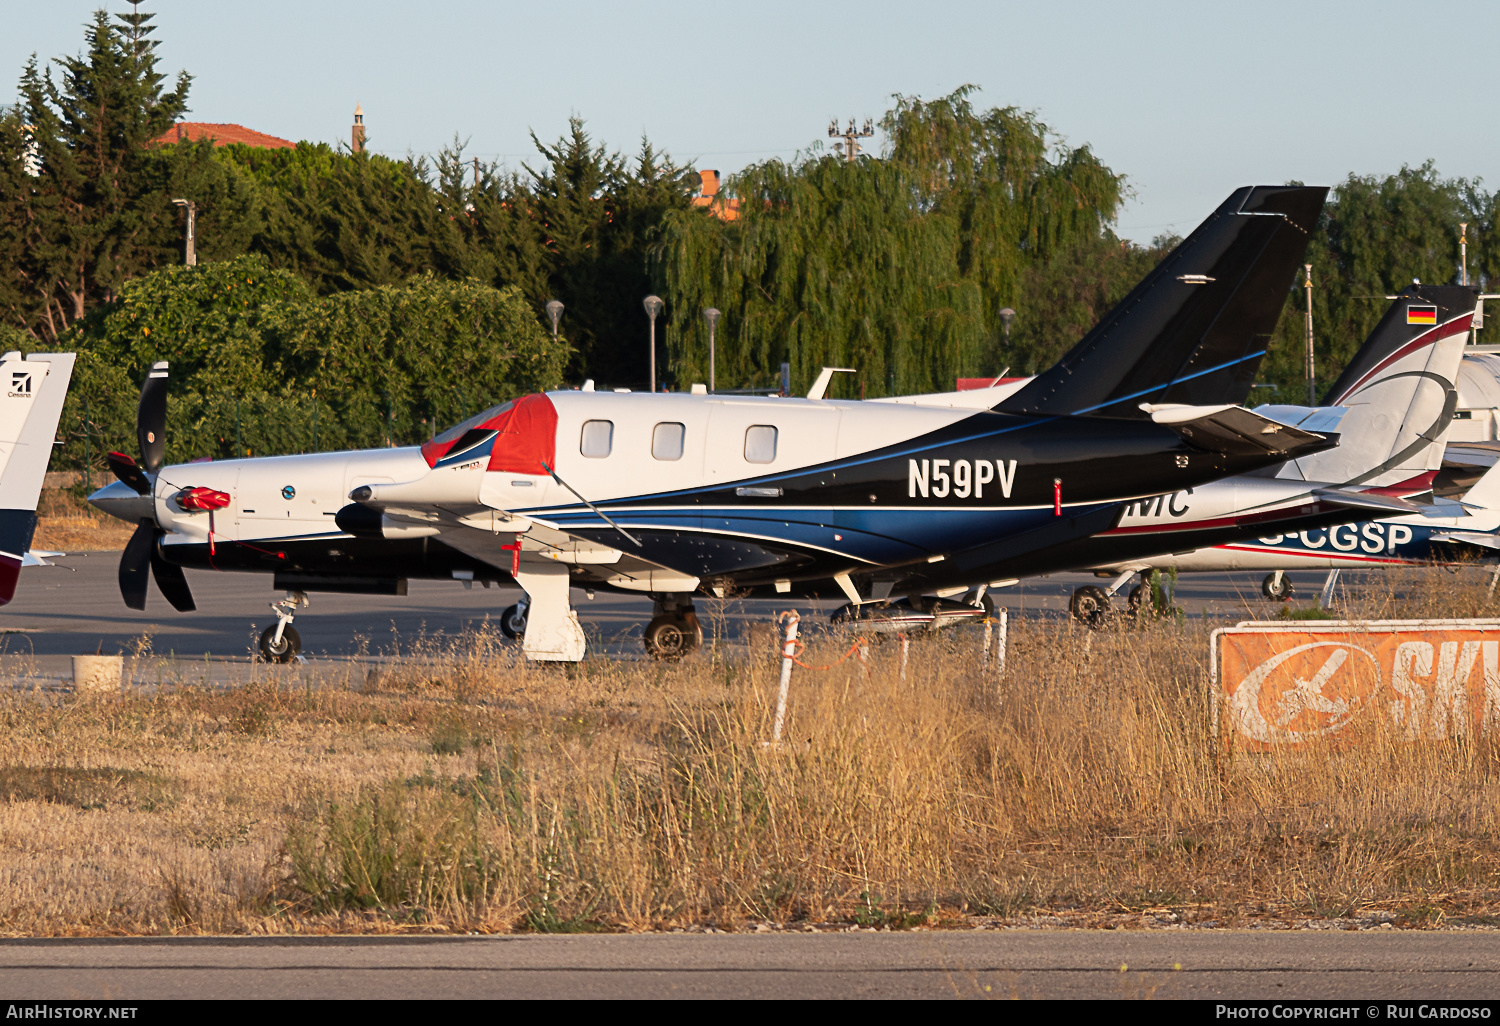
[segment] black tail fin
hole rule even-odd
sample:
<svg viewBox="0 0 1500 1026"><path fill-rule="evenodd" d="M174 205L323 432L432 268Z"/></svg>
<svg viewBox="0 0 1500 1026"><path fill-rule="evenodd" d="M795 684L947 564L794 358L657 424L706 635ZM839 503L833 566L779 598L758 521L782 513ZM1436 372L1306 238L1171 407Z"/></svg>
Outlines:
<svg viewBox="0 0 1500 1026"><path fill-rule="evenodd" d="M1325 405L1339 405L1372 375L1388 363L1399 358L1412 349L1434 344L1439 337L1447 337L1457 331L1468 332L1470 318L1478 304L1478 289L1466 286L1433 286L1415 284L1405 287L1328 392Z"/></svg>
<svg viewBox="0 0 1500 1026"><path fill-rule="evenodd" d="M1193 405L1241 403L1247 396L1328 191L1326 187L1258 186L1238 189L1054 366L998 405L997 411L1020 413L1144 418L1140 403L1183 403Z"/></svg>

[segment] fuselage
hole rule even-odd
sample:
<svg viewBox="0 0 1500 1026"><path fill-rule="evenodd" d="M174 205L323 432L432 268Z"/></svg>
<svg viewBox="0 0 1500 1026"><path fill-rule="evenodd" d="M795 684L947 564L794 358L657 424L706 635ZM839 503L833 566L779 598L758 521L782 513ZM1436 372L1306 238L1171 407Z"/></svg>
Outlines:
<svg viewBox="0 0 1500 1026"><path fill-rule="evenodd" d="M1151 420L1029 416L909 404L676 394L563 392L526 397L426 446L182 464L161 469L152 496L165 558L177 564L219 569L378 579L472 575L477 579L504 579L507 568L465 555L443 539L474 528L482 511L503 511L510 531L534 524L671 569L685 581L780 586L963 558L1001 540L1044 533L1081 518L1111 519L1123 502L1196 488L1214 479L1273 463L1272 457L1232 457L1200 450ZM378 536L356 536L338 525L351 494L367 486L371 505L385 512ZM182 508L175 497L196 486L228 494L228 507L212 513ZM97 506L131 502L106 490L94 496Z"/></svg>

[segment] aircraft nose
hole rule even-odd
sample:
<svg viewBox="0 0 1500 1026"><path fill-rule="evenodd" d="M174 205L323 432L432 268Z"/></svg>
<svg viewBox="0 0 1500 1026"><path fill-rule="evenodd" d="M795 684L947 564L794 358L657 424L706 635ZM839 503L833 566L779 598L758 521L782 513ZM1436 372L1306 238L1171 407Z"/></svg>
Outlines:
<svg viewBox="0 0 1500 1026"><path fill-rule="evenodd" d="M91 494L86 501L103 512L122 520L134 524L143 519L154 519L154 507L153 498L148 495L143 496L121 481L115 481Z"/></svg>

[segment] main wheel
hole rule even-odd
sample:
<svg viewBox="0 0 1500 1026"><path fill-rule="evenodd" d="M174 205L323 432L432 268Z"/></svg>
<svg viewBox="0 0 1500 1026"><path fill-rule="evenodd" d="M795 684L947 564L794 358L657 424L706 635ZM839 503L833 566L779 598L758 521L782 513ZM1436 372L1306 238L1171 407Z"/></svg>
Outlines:
<svg viewBox="0 0 1500 1026"><path fill-rule="evenodd" d="M260 638L259 647L263 660L267 662L284 664L292 662L300 651L301 646L299 633L291 625L287 625L282 629L280 643L276 642L275 637L277 628L274 623L264 631Z"/></svg>
<svg viewBox="0 0 1500 1026"><path fill-rule="evenodd" d="M1277 574L1267 575L1262 584L1262 590L1264 597L1273 602L1285 602L1290 600L1294 591L1292 581L1283 573L1280 578L1278 587Z"/></svg>
<svg viewBox="0 0 1500 1026"><path fill-rule="evenodd" d="M647 626L643 640L647 652L656 659L666 661L679 660L698 648L701 643L701 630L694 621L664 616L653 619Z"/></svg>
<svg viewBox="0 0 1500 1026"><path fill-rule="evenodd" d="M1143 585L1137 583L1129 592L1127 596L1127 602L1129 610L1133 614L1138 613L1142 604L1144 589Z"/></svg>
<svg viewBox="0 0 1500 1026"><path fill-rule="evenodd" d="M519 604L514 604L502 611L499 622L502 631L509 639L516 640L523 638L527 625L527 617L526 612L522 611Z"/></svg>
<svg viewBox="0 0 1500 1026"><path fill-rule="evenodd" d="M1109 616L1111 606L1109 596L1102 588L1090 585L1078 588L1073 594L1070 604L1070 612L1075 619L1092 629L1101 627Z"/></svg>

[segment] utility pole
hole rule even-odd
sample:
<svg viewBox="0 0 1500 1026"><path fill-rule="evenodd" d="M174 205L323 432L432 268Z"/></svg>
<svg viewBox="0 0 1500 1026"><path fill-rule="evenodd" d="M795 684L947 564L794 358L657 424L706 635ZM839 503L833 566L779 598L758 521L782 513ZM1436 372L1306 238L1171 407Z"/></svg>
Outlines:
<svg viewBox="0 0 1500 1026"><path fill-rule="evenodd" d="M872 119L867 118L861 130L856 130L855 120L851 118L845 131L839 131L837 117L830 122L828 134L832 138L842 138L843 142L835 143L835 149L841 153L846 161L852 163L863 149L856 140L870 137L874 135Z"/></svg>
<svg viewBox="0 0 1500 1026"><path fill-rule="evenodd" d="M1460 223L1461 235L1460 243L1461 245L1461 285L1468 286L1469 282L1467 270L1467 246L1466 233L1467 223Z"/></svg>
<svg viewBox="0 0 1500 1026"><path fill-rule="evenodd" d="M1306 315L1306 357L1307 403L1309 407L1315 406L1315 374L1312 295L1311 264L1307 263L1305 267Z"/></svg>
<svg viewBox="0 0 1500 1026"><path fill-rule="evenodd" d="M480 162L478 157L474 157L472 162L473 164L473 186L475 191L479 190L480 180Z"/></svg>
<svg viewBox="0 0 1500 1026"><path fill-rule="evenodd" d="M655 295L648 295L643 301L643 305L650 322L649 342L650 346L649 371L649 391L654 393L656 381L655 320L664 307L663 301Z"/></svg>
<svg viewBox="0 0 1500 1026"><path fill-rule="evenodd" d="M196 206L194 201L185 199L172 199L172 204L186 208L185 259L185 266L196 266L195 237L195 222Z"/></svg>

